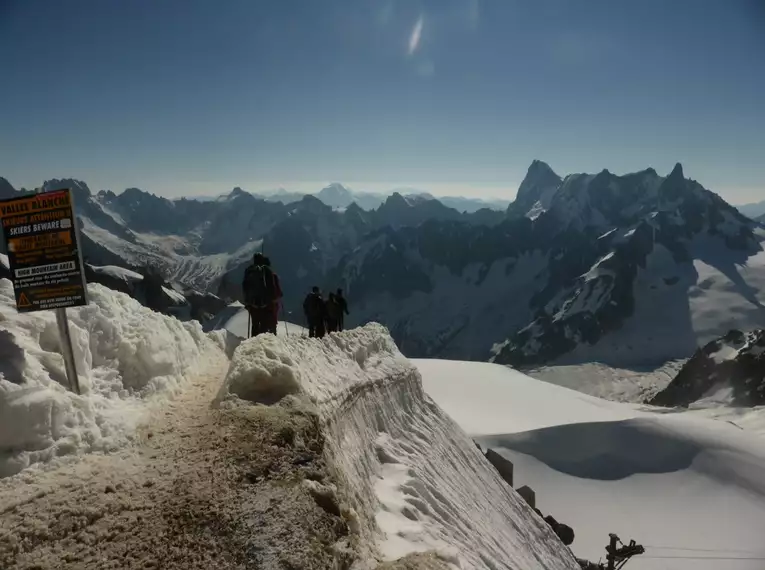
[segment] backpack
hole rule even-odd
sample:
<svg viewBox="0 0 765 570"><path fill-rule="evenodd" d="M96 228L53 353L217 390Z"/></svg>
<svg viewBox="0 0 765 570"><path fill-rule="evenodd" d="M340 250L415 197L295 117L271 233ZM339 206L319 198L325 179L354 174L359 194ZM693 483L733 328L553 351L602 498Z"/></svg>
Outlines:
<svg viewBox="0 0 765 570"><path fill-rule="evenodd" d="M277 294L273 272L267 265L251 265L246 269L243 284L243 289L245 305L260 307L266 306L274 302L277 298Z"/></svg>
<svg viewBox="0 0 765 570"><path fill-rule="evenodd" d="M306 298L303 305L306 316L310 319L318 319L322 317L324 312L325 301L320 294L310 293Z"/></svg>

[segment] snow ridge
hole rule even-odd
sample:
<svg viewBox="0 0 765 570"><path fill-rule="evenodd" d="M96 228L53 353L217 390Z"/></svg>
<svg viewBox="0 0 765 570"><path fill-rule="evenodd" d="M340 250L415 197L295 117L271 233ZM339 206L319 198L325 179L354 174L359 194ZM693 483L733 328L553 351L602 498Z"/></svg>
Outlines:
<svg viewBox="0 0 765 570"><path fill-rule="evenodd" d="M568 569L578 568L571 554L513 490L507 486L466 435L423 391L420 373L398 350L386 329L376 323L321 339L279 338L268 335L243 342L236 350L221 395L224 400L240 399L269 404L300 393L314 401L324 425L327 454L345 491L343 511L358 539L361 561L359 568L373 568L379 560L394 560L414 552L436 551L454 568L499 569L523 568Z"/></svg>

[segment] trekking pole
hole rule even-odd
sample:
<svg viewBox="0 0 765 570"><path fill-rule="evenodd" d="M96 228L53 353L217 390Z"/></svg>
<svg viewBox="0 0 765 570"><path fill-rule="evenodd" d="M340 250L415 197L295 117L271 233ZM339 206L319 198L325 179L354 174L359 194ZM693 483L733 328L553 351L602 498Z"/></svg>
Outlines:
<svg viewBox="0 0 765 570"><path fill-rule="evenodd" d="M289 331L287 321L285 315L283 304L283 303L280 302L280 307L284 324L286 336L289 336Z"/></svg>
<svg viewBox="0 0 765 570"><path fill-rule="evenodd" d="M251 314L249 310L249 308L246 308L248 314L247 335L247 339L249 339L251 334Z"/></svg>

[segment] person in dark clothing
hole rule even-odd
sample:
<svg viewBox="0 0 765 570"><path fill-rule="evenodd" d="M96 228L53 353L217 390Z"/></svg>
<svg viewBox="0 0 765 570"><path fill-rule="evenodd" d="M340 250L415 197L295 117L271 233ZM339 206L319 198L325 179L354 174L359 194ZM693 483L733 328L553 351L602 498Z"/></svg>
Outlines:
<svg viewBox="0 0 765 570"><path fill-rule="evenodd" d="M337 304L339 308L338 312L337 329L339 331L344 331L344 316L349 314L347 302L343 295L342 289L338 289L334 297Z"/></svg>
<svg viewBox="0 0 765 570"><path fill-rule="evenodd" d="M314 286L311 293L308 294L304 301L303 306L309 330L309 337L314 338L322 338L325 333L326 304L318 287Z"/></svg>
<svg viewBox="0 0 765 570"><path fill-rule="evenodd" d="M326 304L327 314L326 323L327 321L327 332L335 332L338 330L339 320L341 315L340 306L334 293L330 293L329 298Z"/></svg>
<svg viewBox="0 0 765 570"><path fill-rule="evenodd" d="M268 332L270 332L275 335L277 334L278 320L278 314L283 294L280 285L278 274L271 269L274 281L275 297L270 315ZM269 257L264 257L265 265L271 268L271 263Z"/></svg>
<svg viewBox="0 0 765 570"><path fill-rule="evenodd" d="M271 332L272 328L274 305L277 300L277 282L271 269L266 263L266 258L260 253L256 253L253 257L253 263L246 269L242 285L245 306L251 317L251 329L250 333L253 337L263 333Z"/></svg>

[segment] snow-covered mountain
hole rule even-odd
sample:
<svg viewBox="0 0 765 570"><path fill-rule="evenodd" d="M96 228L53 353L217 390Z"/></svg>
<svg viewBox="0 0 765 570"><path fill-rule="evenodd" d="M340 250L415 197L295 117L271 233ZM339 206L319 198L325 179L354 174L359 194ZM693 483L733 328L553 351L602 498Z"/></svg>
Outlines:
<svg viewBox="0 0 765 570"><path fill-rule="evenodd" d="M735 329L724 336L711 342L696 352L667 387L652 398L649 403L656 405L671 406L687 406L702 400L739 406L756 406L765 404L765 330L757 329L746 333Z"/></svg>
<svg viewBox="0 0 765 570"><path fill-rule="evenodd" d="M178 199L170 200L132 187L119 194L109 191L92 192L85 182L72 179L47 180L40 189L46 191L69 187L73 189L82 230L83 252L89 262L97 266L118 266L132 271L148 265L158 268L166 279L200 291L217 291L221 289L238 297L238 278L254 251L263 248L271 255L278 270L284 274L287 296L294 306L306 287L321 281L342 256L352 250L365 233L385 225L401 226L418 224L431 219L463 219L476 223L492 222L503 215L499 212L480 212L476 214L462 214L432 199L408 198L395 194L374 210L366 211L356 203L357 195L339 184L331 184L317 195L301 195L294 201L265 200L238 188L213 200ZM18 193L4 178L0 183L0 196L11 197Z"/></svg>
<svg viewBox="0 0 765 570"><path fill-rule="evenodd" d="M83 242L84 259L97 266L111 265L133 270L149 265L158 269L166 279L202 291L217 289L219 279L228 271L242 264L261 246L264 236L281 221L289 217L292 209L280 203L265 202L237 188L223 198L212 201L170 200L133 188L119 194L104 190L94 195L85 182L69 179L45 181L41 189L45 191L68 187L73 189ZM8 192L12 195L16 192L11 188Z"/></svg>
<svg viewBox="0 0 765 570"><path fill-rule="evenodd" d="M346 289L354 320L384 322L407 355L487 360L521 366L599 361L622 366L690 357L699 346L734 328L764 328L765 255L762 248L765 230L696 182L685 178L679 164L667 177L650 170L619 176L606 171L560 177L542 161L534 161L518 191L518 199L504 212L485 210L465 214L425 195L392 194L376 209L368 212L355 203L340 207L352 192L340 185L330 185L323 194L336 205L330 207L314 195L289 204L265 201L239 188L213 201L169 200L132 188L118 195L105 190L94 195L83 181L51 180L42 189L74 188L87 261L93 266L118 266L134 271L148 265L158 269L166 281L228 299L239 299L241 276L254 251L263 249L282 278L286 311L299 313L303 296L312 285Z"/></svg>
<svg viewBox="0 0 765 570"><path fill-rule="evenodd" d="M762 248L765 233L719 197L683 175L680 164L665 178L651 169L621 177L604 171L596 175L576 174L560 179L545 163L534 162L506 221L494 226L472 226L459 221L428 222L396 231L386 228L367 236L356 250L344 258L330 281L342 283L351 301L355 319L385 322L406 355L486 360L522 366L561 361L604 361L622 365L689 357L702 344L736 326L764 326L765 318L760 304L765 300L765 255Z"/></svg>
<svg viewBox="0 0 765 570"><path fill-rule="evenodd" d="M573 359L640 363L652 358L658 361L691 355L697 346L736 326L755 326L765 319L761 301L765 300L765 255L762 248L763 232L732 207L694 181L685 179L679 164L667 178L660 177L652 170L619 177L605 171L596 176L571 175L562 182L554 197L547 215L562 227L586 237L586 243L579 243L573 260L566 252L551 259L551 271L558 271L558 277L536 296L534 321L494 349L495 361L522 365L543 363L566 355Z"/></svg>

